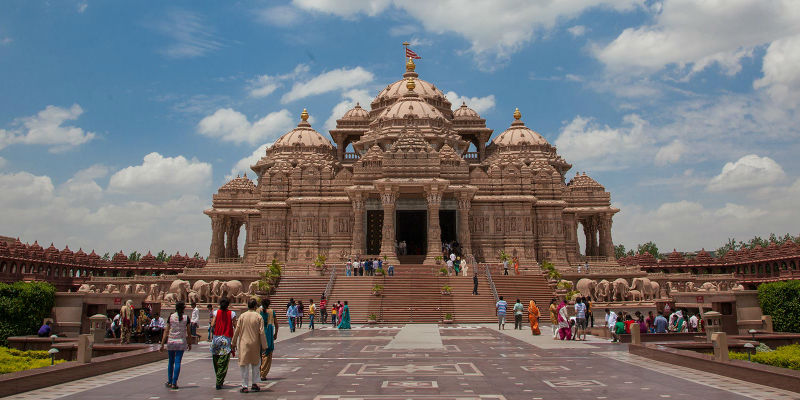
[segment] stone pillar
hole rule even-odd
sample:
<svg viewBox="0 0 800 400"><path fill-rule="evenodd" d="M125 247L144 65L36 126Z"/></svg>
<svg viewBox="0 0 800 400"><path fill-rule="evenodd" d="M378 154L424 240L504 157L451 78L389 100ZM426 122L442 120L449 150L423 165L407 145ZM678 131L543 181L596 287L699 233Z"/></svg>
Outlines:
<svg viewBox="0 0 800 400"><path fill-rule="evenodd" d="M636 345L641 345L641 333L639 323L634 323L630 325L631 339L631 344Z"/></svg>
<svg viewBox="0 0 800 400"><path fill-rule="evenodd" d="M231 244L231 251L230 258L239 258L238 241L239 236L241 230L242 222L238 221L232 221L231 226L231 232L230 236Z"/></svg>
<svg viewBox="0 0 800 400"><path fill-rule="evenodd" d="M471 239L469 227L469 215L471 208L471 195L465 194L461 194L458 198L458 240L462 248L463 256L465 259L472 254L471 247Z"/></svg>
<svg viewBox="0 0 800 400"><path fill-rule="evenodd" d="M343 145L343 142L336 142L337 146L337 157L339 161L339 162L343 162L345 149Z"/></svg>
<svg viewBox="0 0 800 400"><path fill-rule="evenodd" d="M92 356L92 336L89 334L80 334L78 338L77 357L76 358L77 362L82 363L90 363ZM103 342L98 342L101 344Z"/></svg>
<svg viewBox="0 0 800 400"><path fill-rule="evenodd" d="M431 187L426 193L426 198L428 206L428 210L427 249L426 257L424 263L427 264L434 264L435 260L434 257L441 255L441 231L439 219L439 213L442 197L442 193L440 192L438 187Z"/></svg>
<svg viewBox="0 0 800 400"><path fill-rule="evenodd" d="M714 332L712 336L711 340L714 352L714 357L716 361L724 362L729 361L728 349L728 345L727 334L724 332Z"/></svg>
<svg viewBox="0 0 800 400"><path fill-rule="evenodd" d="M209 259L215 260L221 257L221 249L224 248L224 241L223 220L222 216L213 213L210 217L212 222L212 238L210 247L209 252Z"/></svg>
<svg viewBox="0 0 800 400"><path fill-rule="evenodd" d="M233 228L233 222L230 217L226 216L224 219L225 245L223 258L231 258L233 253L233 244L232 240Z"/></svg>
<svg viewBox="0 0 800 400"><path fill-rule="evenodd" d="M251 238L251 225L249 221L249 216L245 216L244 228L245 236L245 242L244 247L242 251L242 256L245 260L246 259L248 254L248 250Z"/></svg>
<svg viewBox="0 0 800 400"><path fill-rule="evenodd" d="M590 216L585 218L582 222L585 238L585 256L589 257L594 256L596 246L594 225L592 219L593 217Z"/></svg>
<svg viewBox="0 0 800 400"><path fill-rule="evenodd" d="M380 255L386 258L389 263L399 264L396 254L395 239L395 213L397 196L397 192L391 188L385 188L381 194L381 201L383 209L383 216L382 237Z"/></svg>
<svg viewBox="0 0 800 400"><path fill-rule="evenodd" d="M599 242L599 255L604 256L610 258L614 258L614 252L613 243L611 239L611 215L603 215L598 218Z"/></svg>
<svg viewBox="0 0 800 400"><path fill-rule="evenodd" d="M365 203L362 193L355 193L351 195L351 201L353 212L353 235L351 256L356 257L363 256L365 251L365 238L364 225Z"/></svg>

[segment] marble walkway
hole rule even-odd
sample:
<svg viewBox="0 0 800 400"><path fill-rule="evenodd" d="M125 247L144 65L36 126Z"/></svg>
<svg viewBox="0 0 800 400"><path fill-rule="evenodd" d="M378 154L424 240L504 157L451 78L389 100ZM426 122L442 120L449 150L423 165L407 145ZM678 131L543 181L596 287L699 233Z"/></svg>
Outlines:
<svg viewBox="0 0 800 400"><path fill-rule="evenodd" d="M233 359L223 390L214 390L213 372L207 344L202 344L185 354L179 383L181 390L172 391L165 388L166 360L155 363L13 396L18 399L232 399L247 398L341 400L423 399L432 400L573 399L762 399L779 400L800 398L800 394L780 390L699 371L656 362L628 354L625 346L601 340L582 342L554 342L549 336L550 326L543 326L543 336L533 337L528 329L499 331L492 325L441 326L416 324L403 326L356 326L350 331L341 331L326 327L312 332L302 329L292 334L282 329L268 382L260 382L263 392L244 395L237 392L240 379L238 364Z"/></svg>

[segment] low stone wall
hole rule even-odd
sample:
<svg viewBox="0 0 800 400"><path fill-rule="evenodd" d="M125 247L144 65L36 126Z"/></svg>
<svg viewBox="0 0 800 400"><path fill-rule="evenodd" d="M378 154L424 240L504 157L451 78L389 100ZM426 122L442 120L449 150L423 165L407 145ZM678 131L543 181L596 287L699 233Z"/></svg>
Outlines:
<svg viewBox="0 0 800 400"><path fill-rule="evenodd" d="M8 396L28 391L73 381L150 363L167 358L167 353L158 351L156 346L147 346L147 348L104 356L92 359L91 363L83 363L72 361L52 366L0 375L0 397Z"/></svg>
<svg viewBox="0 0 800 400"><path fill-rule="evenodd" d="M798 371L739 360L731 360L724 362L714 360L712 356L689 350L682 350L657 344L647 344L635 345L631 344L628 348L630 353L658 361L704 371L737 379L791 391L800 393L800 371Z"/></svg>

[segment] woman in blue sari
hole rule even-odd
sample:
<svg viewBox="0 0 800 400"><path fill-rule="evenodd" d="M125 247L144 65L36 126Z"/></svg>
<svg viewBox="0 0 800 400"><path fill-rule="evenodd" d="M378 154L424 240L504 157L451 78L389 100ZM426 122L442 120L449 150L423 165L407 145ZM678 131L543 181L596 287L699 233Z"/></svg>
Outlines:
<svg viewBox="0 0 800 400"><path fill-rule="evenodd" d="M265 329L264 329L267 342L267 348L261 356L260 378L263 382L267 380L267 376L270 370L275 346L274 344L278 334L278 323L276 314L273 309L269 308L270 300L265 298L261 302L262 307L260 313L265 325Z"/></svg>
<svg viewBox="0 0 800 400"><path fill-rule="evenodd" d="M351 329L350 322L350 318L348 302L346 300L343 307L340 311L340 321L341 321L338 326L338 329Z"/></svg>

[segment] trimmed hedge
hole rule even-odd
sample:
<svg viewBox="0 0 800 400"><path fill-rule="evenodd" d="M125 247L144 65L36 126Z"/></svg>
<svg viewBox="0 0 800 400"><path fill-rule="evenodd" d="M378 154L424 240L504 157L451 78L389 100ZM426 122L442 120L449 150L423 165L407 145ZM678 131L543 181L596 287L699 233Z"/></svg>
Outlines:
<svg viewBox="0 0 800 400"><path fill-rule="evenodd" d="M795 370L800 370L800 345L792 345L782 346L772 351L766 352L758 352L751 355L751 361L767 365ZM729 352L729 358L734 359L747 360L747 353Z"/></svg>
<svg viewBox="0 0 800 400"><path fill-rule="evenodd" d="M787 281L768 283L764 283L758 286L758 295L759 301L763 314L772 316L774 332L789 332L800 333L800 280Z"/></svg>
<svg viewBox="0 0 800 400"><path fill-rule="evenodd" d="M50 357L47 351L23 351L2 347L0 347L0 374L8 373L43 367L51 365ZM64 360L55 360L55 365L66 361Z"/></svg>
<svg viewBox="0 0 800 400"><path fill-rule="evenodd" d="M12 284L0 283L0 309L3 315L0 319L0 346L7 346L7 337L36 334L44 319L51 316L51 311L54 305L56 288L47 282L16 282Z"/></svg>

